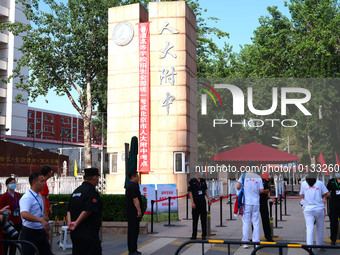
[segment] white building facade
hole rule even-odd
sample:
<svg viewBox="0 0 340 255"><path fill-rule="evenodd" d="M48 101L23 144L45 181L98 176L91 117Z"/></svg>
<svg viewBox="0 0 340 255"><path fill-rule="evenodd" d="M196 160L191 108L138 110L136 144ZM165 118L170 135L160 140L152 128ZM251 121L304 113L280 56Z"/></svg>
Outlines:
<svg viewBox="0 0 340 255"><path fill-rule="evenodd" d="M12 79L7 83L0 81L0 135L27 136L27 113L28 105L27 101L15 103L15 98L18 94L22 94L23 98L27 98L27 92L16 88L15 85L16 79ZM15 36L11 33L7 31L3 31L0 35L0 79L6 79L12 75L15 67L14 59L19 59L21 56L19 49L22 42L22 36ZM23 12L21 5L14 0L0 0L0 23L9 22L20 22L24 24L28 23ZM28 74L28 70L26 69L21 71L22 74Z"/></svg>

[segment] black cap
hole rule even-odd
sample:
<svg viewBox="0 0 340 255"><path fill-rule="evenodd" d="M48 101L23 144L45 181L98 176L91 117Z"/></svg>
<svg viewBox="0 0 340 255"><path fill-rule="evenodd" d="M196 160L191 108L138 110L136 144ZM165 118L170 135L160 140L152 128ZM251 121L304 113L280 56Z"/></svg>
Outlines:
<svg viewBox="0 0 340 255"><path fill-rule="evenodd" d="M84 173L84 176L96 176L94 175L100 176L100 174L98 172L98 168L85 168L84 171L85 175Z"/></svg>

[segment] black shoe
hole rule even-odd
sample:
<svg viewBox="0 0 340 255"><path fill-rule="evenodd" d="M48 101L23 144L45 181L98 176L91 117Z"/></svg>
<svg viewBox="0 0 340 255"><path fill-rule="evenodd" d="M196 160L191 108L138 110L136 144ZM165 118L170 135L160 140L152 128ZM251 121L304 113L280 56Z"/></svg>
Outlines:
<svg viewBox="0 0 340 255"><path fill-rule="evenodd" d="M269 242L276 242L271 238L267 238L265 239Z"/></svg>
<svg viewBox="0 0 340 255"><path fill-rule="evenodd" d="M206 237L204 236L202 236L202 240L206 240Z"/></svg>
<svg viewBox="0 0 340 255"><path fill-rule="evenodd" d="M137 253L135 252L131 252L129 251L128 255L137 255Z"/></svg>
<svg viewBox="0 0 340 255"><path fill-rule="evenodd" d="M142 253L140 251L136 250L136 254L138 255L142 255Z"/></svg>
<svg viewBox="0 0 340 255"><path fill-rule="evenodd" d="M333 241L332 240L331 245L335 246L333 245L336 245L336 243L337 242Z"/></svg>
<svg viewBox="0 0 340 255"><path fill-rule="evenodd" d="M197 238L193 236L189 239L192 240L196 240Z"/></svg>

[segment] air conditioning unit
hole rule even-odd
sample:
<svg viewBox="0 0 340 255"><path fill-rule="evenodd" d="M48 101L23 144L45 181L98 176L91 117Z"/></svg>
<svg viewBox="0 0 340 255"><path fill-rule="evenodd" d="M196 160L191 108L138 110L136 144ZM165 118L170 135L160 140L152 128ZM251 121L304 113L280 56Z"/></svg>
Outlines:
<svg viewBox="0 0 340 255"><path fill-rule="evenodd" d="M52 120L49 122L54 123L54 121Z"/></svg>

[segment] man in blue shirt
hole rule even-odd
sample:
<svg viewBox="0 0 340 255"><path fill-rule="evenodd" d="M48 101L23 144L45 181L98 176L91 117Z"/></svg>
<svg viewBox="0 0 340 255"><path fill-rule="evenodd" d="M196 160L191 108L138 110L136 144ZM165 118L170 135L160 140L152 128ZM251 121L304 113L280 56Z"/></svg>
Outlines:
<svg viewBox="0 0 340 255"><path fill-rule="evenodd" d="M31 187L29 191L23 195L19 203L20 205L20 211L22 219L22 223L23 227L19 239L22 240L28 241L36 245L38 249L40 254L48 255L52 254L50 246L48 239L49 227L49 223L44 220L44 207L42 198L40 194L44 187L44 179L42 173L34 173L29 176L29 182ZM35 253L34 249L31 245L27 244L22 244L23 254L26 255L32 255Z"/></svg>

